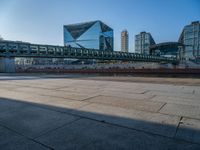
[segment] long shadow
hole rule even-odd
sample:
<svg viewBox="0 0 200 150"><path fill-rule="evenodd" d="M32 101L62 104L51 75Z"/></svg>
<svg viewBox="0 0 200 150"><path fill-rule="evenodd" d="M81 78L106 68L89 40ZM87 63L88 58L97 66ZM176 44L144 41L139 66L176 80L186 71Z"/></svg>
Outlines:
<svg viewBox="0 0 200 150"><path fill-rule="evenodd" d="M44 148L51 149L104 149L146 149L150 150L163 149L200 149L200 131L195 129L187 128L177 129L177 126L170 125L125 117L114 115L108 115L105 113L98 113L90 111L84 111L79 108L72 108L60 107L49 104L42 104L15 99L11 99L0 97L0 133L4 133L7 129L8 130L28 140L38 144ZM18 141L14 142L12 141L13 135L11 134L4 137L0 136L0 149L9 149L11 144L14 148L16 145L20 148L24 145L19 145ZM28 149L35 149L34 146L28 144ZM89 106L89 105L82 106L82 108Z"/></svg>

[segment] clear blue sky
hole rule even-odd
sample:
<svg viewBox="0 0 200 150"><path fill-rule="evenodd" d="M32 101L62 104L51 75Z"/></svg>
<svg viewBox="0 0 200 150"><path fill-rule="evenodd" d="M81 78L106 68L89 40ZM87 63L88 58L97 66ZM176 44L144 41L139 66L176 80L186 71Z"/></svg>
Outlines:
<svg viewBox="0 0 200 150"><path fill-rule="evenodd" d="M7 40L17 40L35 43L59 45L63 45L63 25L66 24L76 23L95 20L101 20L113 28L115 36L115 50L120 50L120 33L123 29L127 29L129 32L130 51L134 52L134 35L142 31L146 31L151 33L156 43L170 41L177 41L184 26L191 23L191 21L200 20L200 0L0 0L0 35Z"/></svg>

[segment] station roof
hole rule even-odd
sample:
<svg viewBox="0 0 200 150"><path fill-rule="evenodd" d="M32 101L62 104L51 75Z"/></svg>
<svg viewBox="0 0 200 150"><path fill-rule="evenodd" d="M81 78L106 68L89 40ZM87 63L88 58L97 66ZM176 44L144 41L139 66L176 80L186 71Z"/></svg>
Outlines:
<svg viewBox="0 0 200 150"><path fill-rule="evenodd" d="M183 44L178 42L165 42L161 43L155 44L151 46L150 47L151 50L160 49L170 48L174 48L179 46L183 46Z"/></svg>

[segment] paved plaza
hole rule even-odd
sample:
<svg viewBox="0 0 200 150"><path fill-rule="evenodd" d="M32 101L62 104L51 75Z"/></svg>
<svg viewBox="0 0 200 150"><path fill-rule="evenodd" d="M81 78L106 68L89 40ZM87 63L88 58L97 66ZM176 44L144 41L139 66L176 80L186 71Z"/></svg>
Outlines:
<svg viewBox="0 0 200 150"><path fill-rule="evenodd" d="M16 76L12 75L0 74L0 150L46 150L50 149L61 150L76 149L97 150L169 150L187 150L200 149L200 86L194 83L200 83L200 79L192 79L185 84L184 79L176 84L176 79L171 80L169 79L159 79L159 82L135 82L132 79L131 82L126 81L103 80L102 76L100 80L91 77L67 75L66 76L32 75L27 76L23 75ZM126 77L130 78L138 79L133 77Z"/></svg>

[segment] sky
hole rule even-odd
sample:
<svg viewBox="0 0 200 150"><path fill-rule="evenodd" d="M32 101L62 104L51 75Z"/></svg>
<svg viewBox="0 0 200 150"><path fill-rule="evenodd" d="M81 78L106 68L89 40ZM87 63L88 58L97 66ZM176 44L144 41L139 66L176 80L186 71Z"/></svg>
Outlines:
<svg viewBox="0 0 200 150"><path fill-rule="evenodd" d="M63 25L96 20L100 20L102 21L114 29L114 50L120 50L120 35L122 30L127 29L129 33L129 46L130 52L134 52L134 36L142 31L150 32L156 43L172 41L177 41L181 33L184 26L189 24L193 21L200 21L200 0L0 0L0 35L6 40L23 41L40 44L63 45Z"/></svg>

